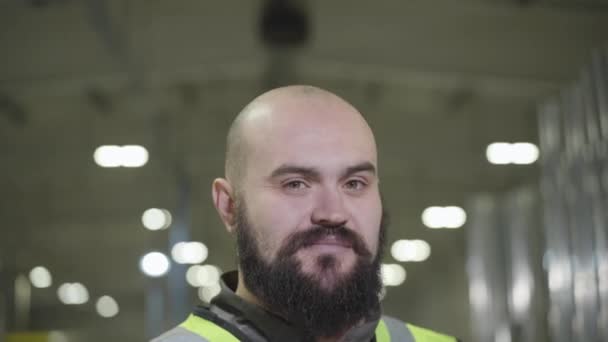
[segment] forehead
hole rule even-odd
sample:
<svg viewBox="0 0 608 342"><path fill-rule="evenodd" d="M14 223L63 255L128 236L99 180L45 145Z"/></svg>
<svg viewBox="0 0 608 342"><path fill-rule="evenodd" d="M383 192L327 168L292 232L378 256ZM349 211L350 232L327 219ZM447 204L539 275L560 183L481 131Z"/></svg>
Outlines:
<svg viewBox="0 0 608 342"><path fill-rule="evenodd" d="M307 167L314 167L320 170L337 171L366 161L377 167L376 147L373 134L365 121L357 111L348 104L338 101L320 101L299 99L272 106L262 105L255 109L246 136L248 151L247 173L267 174L284 163Z"/></svg>

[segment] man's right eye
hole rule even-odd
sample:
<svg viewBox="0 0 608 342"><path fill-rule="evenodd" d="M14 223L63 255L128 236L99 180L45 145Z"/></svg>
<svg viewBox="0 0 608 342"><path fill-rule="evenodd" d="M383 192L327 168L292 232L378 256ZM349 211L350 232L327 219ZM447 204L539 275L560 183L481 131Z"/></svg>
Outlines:
<svg viewBox="0 0 608 342"><path fill-rule="evenodd" d="M290 181L284 184L283 187L289 190L298 190L303 189L307 186L306 185L303 181L297 180L293 180L295 181Z"/></svg>

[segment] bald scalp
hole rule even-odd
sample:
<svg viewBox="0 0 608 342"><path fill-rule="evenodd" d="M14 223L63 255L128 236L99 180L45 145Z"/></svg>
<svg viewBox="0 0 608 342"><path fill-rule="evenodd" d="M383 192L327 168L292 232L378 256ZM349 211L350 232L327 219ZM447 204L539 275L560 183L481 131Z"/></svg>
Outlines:
<svg viewBox="0 0 608 342"><path fill-rule="evenodd" d="M245 140L242 131L243 121L247 111L248 105L239 113L230 126L227 137L225 163L225 174L228 181L232 184L237 193L240 188L240 181L243 177L242 173L246 162L246 157L247 153Z"/></svg>
<svg viewBox="0 0 608 342"><path fill-rule="evenodd" d="M308 101L314 101L318 103L339 103L352 108L353 112L358 113L358 111L347 102L333 93L317 87L306 85L292 85L271 90L259 96L253 100L240 111L233 121L228 132L226 146L225 173L227 180L232 184L234 191L238 194L241 188L241 184L245 175L247 161L247 157L250 153L251 147L251 139L248 139L248 135L253 134L251 126L256 116L259 116L260 112L269 111L274 113L273 109L280 104L290 100Z"/></svg>

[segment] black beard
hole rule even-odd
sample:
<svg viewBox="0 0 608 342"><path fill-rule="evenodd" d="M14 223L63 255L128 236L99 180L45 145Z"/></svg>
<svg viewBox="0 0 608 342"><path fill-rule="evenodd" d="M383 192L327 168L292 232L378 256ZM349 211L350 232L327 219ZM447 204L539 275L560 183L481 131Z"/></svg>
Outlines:
<svg viewBox="0 0 608 342"><path fill-rule="evenodd" d="M358 234L345 227L314 227L288 237L284 246L278 251L274 261L268 263L262 257L244 206L237 205L237 246L240 269L246 287L272 312L279 315L302 330L306 339L314 340L319 337L332 337L342 333L379 309L379 293L382 286L379 274L386 230L385 213L383 213L378 240L378 252L374 258ZM315 262L321 270L318 274L310 275L302 272L300 261L296 259L295 254L299 249L310 245L329 234L333 233L334 237L350 244L357 257L354 267L348 274L341 276L336 268L340 261L332 254L320 255ZM334 278L330 288L325 288L320 284L326 271Z"/></svg>

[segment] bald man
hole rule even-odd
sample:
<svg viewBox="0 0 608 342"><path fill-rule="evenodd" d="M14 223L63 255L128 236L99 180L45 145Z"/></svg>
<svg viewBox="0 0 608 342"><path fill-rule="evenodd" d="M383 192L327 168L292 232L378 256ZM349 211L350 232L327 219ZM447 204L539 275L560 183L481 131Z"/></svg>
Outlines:
<svg viewBox="0 0 608 342"><path fill-rule="evenodd" d="M385 234L383 208L379 188L377 151L374 135L363 117L353 106L330 92L312 86L290 86L272 90L256 98L239 113L228 132L225 171L225 178L217 178L212 185L213 203L227 231L236 236L238 269L222 275L222 292L209 303L196 309L184 323L154 340L158 342L247 341L313 342L336 341L400 341L449 342L457 339L408 324L382 315L378 296L382 287L379 272Z"/></svg>

